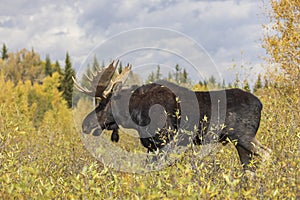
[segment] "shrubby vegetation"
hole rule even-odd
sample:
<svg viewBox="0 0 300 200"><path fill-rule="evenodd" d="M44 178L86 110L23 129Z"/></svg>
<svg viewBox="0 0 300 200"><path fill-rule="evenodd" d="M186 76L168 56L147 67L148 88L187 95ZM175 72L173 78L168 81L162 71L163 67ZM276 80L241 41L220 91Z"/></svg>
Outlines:
<svg viewBox="0 0 300 200"><path fill-rule="evenodd" d="M269 71L260 78L261 86L255 88L255 94L260 98L264 105L261 124L257 137L262 143L273 150L271 158L258 169L255 177L250 180L245 176L239 163L237 154L233 145L220 146L218 151L204 158L199 157L199 153L202 147L186 152L180 161L160 171L143 174L129 174L115 171L104 166L90 155L84 147L74 127L72 113L64 92L63 80L67 80L64 76L67 70L62 70L57 62L52 64L49 56L46 61L41 60L38 54L33 50L29 51L24 49L15 53L9 52L6 46L2 48L2 55L0 65L0 199L26 199L30 198L45 199L79 199L114 199L118 198L131 199L270 199L299 199L300 141L299 58L299 49L294 46L300 43L299 32L295 29L299 24L299 6L296 2L284 0L278 1L272 0L272 9L270 16L274 26L268 28L273 29L264 37L264 45L270 57L266 58L268 62ZM78 102L77 113L82 113L90 109L82 99ZM126 134L121 134L121 145L126 143ZM193 88L206 89L200 83Z"/></svg>
<svg viewBox="0 0 300 200"><path fill-rule="evenodd" d="M104 166L91 157L81 142L79 134L74 130L72 114L61 94L56 87L59 82L58 74L54 73L51 77L46 77L41 85L37 84L33 85L28 81L16 85L11 81L6 81L1 74L0 85L3 91L0 95L0 139L1 160L0 181L1 187L0 196L5 199L10 198L71 198L150 198L214 198L222 199L243 198L249 199L255 198L296 198L297 185L297 179L299 171L299 128L293 115L287 110L282 110L285 106L285 102L280 100L273 88L263 88L257 92L264 104L264 109L261 126L258 136L259 140L273 150L272 158L259 169L255 178L249 182L243 175L242 167L238 163L238 157L233 145L220 146L220 150L202 159L198 154L202 147L197 147L196 151L188 151L179 162L161 171L144 174L128 174L115 171ZM37 109L40 101L47 105L47 109L43 107L43 115L37 115ZM86 107L86 103L79 101L77 107L83 110L90 109ZM126 135L121 133L121 144L126 144ZM33 91L37 97L48 96L42 99L35 98L30 95Z"/></svg>

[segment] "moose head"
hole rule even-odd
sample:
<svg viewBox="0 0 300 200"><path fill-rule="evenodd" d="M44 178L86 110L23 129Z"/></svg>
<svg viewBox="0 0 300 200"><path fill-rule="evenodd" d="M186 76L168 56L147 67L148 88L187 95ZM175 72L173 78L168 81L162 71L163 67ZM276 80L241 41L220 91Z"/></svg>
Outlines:
<svg viewBox="0 0 300 200"><path fill-rule="evenodd" d="M116 122L112 113L111 99L113 95L119 92L127 78L131 69L131 65L128 64L122 71L120 74L116 74L116 69L119 63L118 59L117 62L113 61L106 67L102 69L97 69L95 72L91 70L91 76L85 75L88 81L88 86L86 87L81 86L73 77L73 79L75 86L79 91L85 94L93 97L99 102L96 108L92 112L87 115L83 121L82 125L82 129L83 133L87 134L92 133L96 136L99 136L104 129L109 130L113 130L111 138L112 141L117 142L119 138L118 133L118 126Z"/></svg>

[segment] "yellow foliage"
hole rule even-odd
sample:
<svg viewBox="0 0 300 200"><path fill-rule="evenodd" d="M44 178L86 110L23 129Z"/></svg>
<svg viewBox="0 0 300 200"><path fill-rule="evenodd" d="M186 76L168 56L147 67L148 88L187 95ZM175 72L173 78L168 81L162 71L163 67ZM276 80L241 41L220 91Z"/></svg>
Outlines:
<svg viewBox="0 0 300 200"><path fill-rule="evenodd" d="M276 98L284 102L282 106L284 110L289 110L295 120L299 120L300 116L300 30L300 6L299 1L287 0L272 0L270 1L272 9L268 14L270 18L271 23L265 26L267 33L264 37L264 42L263 46L266 50L269 56L267 59L269 71L267 73L269 81L276 94Z"/></svg>
<svg viewBox="0 0 300 200"><path fill-rule="evenodd" d="M197 84L193 85L192 90L195 91L207 91L208 89L208 88L204 86L199 84L198 82Z"/></svg>
<svg viewBox="0 0 300 200"><path fill-rule="evenodd" d="M203 158L197 157L202 146L186 152L182 159L160 171L143 174L133 174L118 172L104 166L96 161L84 148L79 134L74 130L72 112L68 109L63 101L56 101L57 106L45 112L41 125L36 130L30 122L25 109L23 114L16 112L18 99L14 98L10 104L6 101L0 107L0 155L1 159L0 168L0 198L5 199L9 198L26 199L33 196L37 198L55 199L59 198L114 199L122 198L127 199L255 199L269 199L296 198L297 183L296 179L300 161L297 153L298 149L299 139L295 133L300 131L285 121L292 121L292 115L287 111L281 110L283 102L276 99L274 90L261 89L259 95L264 105L261 127L258 135L260 142L274 150L270 163L263 163L263 167L258 170L254 179L248 182L244 175L233 145L221 146L219 151ZM89 100L80 100L77 106L81 109L76 113L86 112L91 109ZM15 86L29 88L39 87L41 94L50 95L42 91L48 91L48 87L25 85ZM2 87L10 87L11 83L2 83ZM23 99L23 97L16 95L16 97ZM6 97L2 94L1 99ZM15 88L13 93L17 93Z"/></svg>
<svg viewBox="0 0 300 200"><path fill-rule="evenodd" d="M19 81L24 82L27 80L31 81L31 83L37 82L41 80L44 76L42 72L44 70L43 69L39 55L33 51L30 51L26 49L23 49L15 53L9 53L8 58L7 60L1 62L1 70L2 72L5 76L5 80L10 80L14 82L16 85Z"/></svg>
<svg viewBox="0 0 300 200"><path fill-rule="evenodd" d="M257 138L266 146L273 150L270 160L262 163L254 178L250 180L242 171L234 145L219 146L217 151L203 158L198 156L203 147L199 146L185 152L177 162L159 171L150 172L145 174L132 174L119 172L104 166L90 155L84 147L78 134L74 128L73 118L80 125L85 114L93 109L89 100L81 99L78 103L73 116L71 110L67 108L66 103L61 97L61 93L57 89L59 78L58 74L45 78L42 85L24 81L18 82L9 80L5 71L0 74L0 199L28 199L32 198L43 199L294 199L298 199L300 162L299 151L300 136L299 99L299 47L295 48L299 43L299 34L293 26L299 23L299 2L284 0L279 1L271 0L274 11L275 21L275 28L283 34L266 37L267 50L272 58L269 62L280 67L278 71L271 71L267 74L270 81L269 87L258 90L256 94L261 100L264 105L260 127ZM127 142L121 134L122 145L133 145L129 149L134 149L136 144ZM207 90L200 85L194 85L193 90ZM6 64L0 61L0 67Z"/></svg>

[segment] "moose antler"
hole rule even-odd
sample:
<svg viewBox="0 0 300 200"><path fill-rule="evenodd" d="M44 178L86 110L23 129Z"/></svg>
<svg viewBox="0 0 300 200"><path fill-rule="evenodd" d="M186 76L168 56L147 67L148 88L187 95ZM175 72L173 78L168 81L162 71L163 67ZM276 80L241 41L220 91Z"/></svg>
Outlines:
<svg viewBox="0 0 300 200"><path fill-rule="evenodd" d="M103 92L103 96L107 96L118 83L124 84L124 83L127 79L131 70L132 65L127 64L127 66L122 70L121 74L117 74L119 75L113 80L115 81L111 81L109 85L105 91Z"/></svg>
<svg viewBox="0 0 300 200"><path fill-rule="evenodd" d="M117 67L119 63L119 59L114 65L114 61L111 62L108 67L105 68L101 70L97 70L96 72L90 71L93 77L89 77L89 76L85 74L86 77L89 81L90 89L83 87L76 81L74 77L72 77L73 80L76 88L81 92L88 95L93 97L102 99L107 97L107 96L112 90L117 82L122 82L123 84L126 80L128 76L131 69L131 65L128 64L124 69L121 74L118 75L114 81L112 81L113 76Z"/></svg>

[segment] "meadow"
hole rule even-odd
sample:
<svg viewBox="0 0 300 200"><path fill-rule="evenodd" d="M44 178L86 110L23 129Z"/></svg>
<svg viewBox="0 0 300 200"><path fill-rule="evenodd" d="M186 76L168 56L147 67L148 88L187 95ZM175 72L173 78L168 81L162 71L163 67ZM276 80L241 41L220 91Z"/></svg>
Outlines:
<svg viewBox="0 0 300 200"><path fill-rule="evenodd" d="M260 142L272 150L272 154L269 160L261 164L256 173L255 177L251 179L245 175L240 164L237 153L233 144L229 144L225 146L219 145L218 150L203 158L198 156L197 148L200 152L201 146L186 152L177 162L161 170L142 174L120 172L104 165L91 156L82 143L80 133L75 129L72 110L68 108L60 93L55 86L59 83L58 77L55 73L52 77L47 77L42 85L25 82L20 82L15 86L13 82L5 80L4 75L0 76L0 185L0 199L7 199L163 199L298 199L300 195L300 159L299 154L300 126L299 115L290 109L290 99L279 95L276 89L272 87L261 88L256 93L264 105L261 122L257 137ZM126 135L121 133L119 144L125 149L133 145L142 151L147 151L137 142L127 142ZM86 111L92 109L79 101L77 112ZM47 109L41 110L45 105L49 105Z"/></svg>
<svg viewBox="0 0 300 200"><path fill-rule="evenodd" d="M255 83L254 93L261 101L263 105L260 127L256 137L265 146L273 150L270 158L259 165L254 177L245 174L239 161L234 144L218 145L217 150L204 157L198 154L204 147L196 147L188 150L181 155L177 162L160 170L146 173L131 173L121 172L96 160L85 147L79 129L75 127L80 125L81 118L93 108L83 100L79 100L76 107L70 109L72 101L72 77L75 73L72 68L69 56L67 52L64 72L60 67L59 62L51 63L49 56L44 62L33 49L29 51L25 49L9 54L6 47L3 43L0 68L0 199L7 199L296 199L300 199L300 70L299 66L300 60L299 52L300 36L299 28L300 10L298 1L284 0L270 0L264 14L268 17L270 23L263 25L264 31L261 43L267 54L262 65L267 73L261 75L265 81ZM137 139L133 139L121 132L118 146L124 150L146 152ZM233 84L246 90L250 90L248 80L244 79L242 84ZM110 132L104 132L101 136L109 141ZM114 152L105 152L114 159Z"/></svg>

